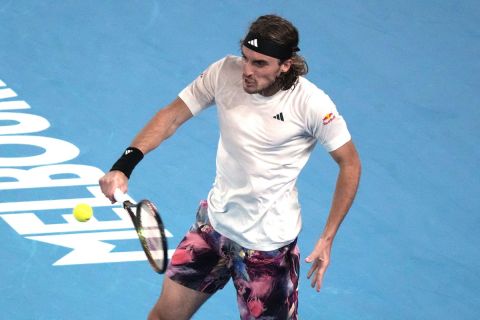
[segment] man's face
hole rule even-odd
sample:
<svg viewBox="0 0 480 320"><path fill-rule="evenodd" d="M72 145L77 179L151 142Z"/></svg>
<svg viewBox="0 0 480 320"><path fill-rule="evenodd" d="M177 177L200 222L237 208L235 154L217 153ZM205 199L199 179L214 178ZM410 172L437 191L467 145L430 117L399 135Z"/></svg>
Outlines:
<svg viewBox="0 0 480 320"><path fill-rule="evenodd" d="M280 60L254 51L242 45L243 67L243 88L247 93L252 94L259 93L266 96L272 95L280 89L273 85L278 77L282 72L287 72L289 69L291 64L291 60L288 60L280 64Z"/></svg>

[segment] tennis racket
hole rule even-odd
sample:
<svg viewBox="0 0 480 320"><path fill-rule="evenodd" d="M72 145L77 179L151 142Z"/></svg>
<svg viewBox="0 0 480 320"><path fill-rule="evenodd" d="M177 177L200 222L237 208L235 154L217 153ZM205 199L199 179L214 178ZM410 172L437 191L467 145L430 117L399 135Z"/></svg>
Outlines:
<svg viewBox="0 0 480 320"><path fill-rule="evenodd" d="M166 269L168 261L167 239L166 238L164 226L157 209L151 201L147 200L143 200L136 204L131 202L127 196L127 195L117 188L114 193L115 200L122 203L124 208L129 214L138 235L142 247L152 268L158 273L164 273Z"/></svg>

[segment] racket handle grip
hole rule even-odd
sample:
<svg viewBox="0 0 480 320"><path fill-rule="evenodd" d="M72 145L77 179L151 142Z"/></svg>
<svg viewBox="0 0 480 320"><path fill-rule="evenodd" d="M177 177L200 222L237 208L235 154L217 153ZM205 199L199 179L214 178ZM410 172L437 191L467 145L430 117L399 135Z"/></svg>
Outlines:
<svg viewBox="0 0 480 320"><path fill-rule="evenodd" d="M114 198L117 202L121 202L122 203L128 200L128 196L119 189L117 187L114 192Z"/></svg>

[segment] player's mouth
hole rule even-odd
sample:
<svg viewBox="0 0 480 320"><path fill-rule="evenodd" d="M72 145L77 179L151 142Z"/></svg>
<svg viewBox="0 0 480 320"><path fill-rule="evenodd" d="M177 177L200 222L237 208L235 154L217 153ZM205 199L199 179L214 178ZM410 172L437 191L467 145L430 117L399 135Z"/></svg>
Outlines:
<svg viewBox="0 0 480 320"><path fill-rule="evenodd" d="M249 87L247 88L255 87L256 85L256 81L254 79L243 77L243 81L244 87Z"/></svg>

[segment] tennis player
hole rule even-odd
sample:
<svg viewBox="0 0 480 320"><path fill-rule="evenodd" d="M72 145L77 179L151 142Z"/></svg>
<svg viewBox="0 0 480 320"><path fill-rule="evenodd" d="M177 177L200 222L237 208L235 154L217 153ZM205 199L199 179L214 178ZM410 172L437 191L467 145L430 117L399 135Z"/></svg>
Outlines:
<svg viewBox="0 0 480 320"><path fill-rule="evenodd" d="M333 240L354 199L359 181L361 165L345 121L330 98L320 89L303 77L307 72L307 65L298 52L299 37L297 29L288 21L276 15L265 15L253 22L241 43L242 57L228 56L210 65L202 74L183 90L173 102L158 112L136 137L130 146L100 182L103 193L112 200L116 187L126 192L128 180L135 166L145 154L156 148L186 121L212 105L217 105L220 133L217 152L215 180L206 200L200 203L195 222L178 246L168 268L160 297L149 315L149 319L189 319L208 298L232 279L237 292L237 298L241 319L297 319L298 299L299 252L297 242L302 223L296 185L297 178L316 144L320 143L338 165L339 172L327 221L306 261L312 265L306 276L311 279L311 285L319 292L329 262Z"/></svg>

